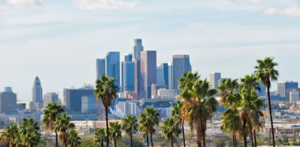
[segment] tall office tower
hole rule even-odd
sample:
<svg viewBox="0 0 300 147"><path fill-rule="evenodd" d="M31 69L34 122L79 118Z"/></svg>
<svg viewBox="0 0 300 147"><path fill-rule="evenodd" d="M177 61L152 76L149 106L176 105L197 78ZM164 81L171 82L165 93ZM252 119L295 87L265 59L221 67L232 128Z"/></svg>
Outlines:
<svg viewBox="0 0 300 147"><path fill-rule="evenodd" d="M210 80L209 78L210 82L210 88L217 88L219 84L219 80L221 79L221 73L215 72L214 73L210 73Z"/></svg>
<svg viewBox="0 0 300 147"><path fill-rule="evenodd" d="M168 79L168 85L169 89L173 89L173 67L171 63L168 67L168 77L169 81Z"/></svg>
<svg viewBox="0 0 300 147"><path fill-rule="evenodd" d="M97 80L100 79L104 74L105 76L105 59L97 59L96 64L96 78Z"/></svg>
<svg viewBox="0 0 300 147"><path fill-rule="evenodd" d="M39 108L42 108L43 102L43 90L40 79L38 78L40 77L36 77L33 84L32 93L32 103Z"/></svg>
<svg viewBox="0 0 300 147"><path fill-rule="evenodd" d="M123 92L128 91L134 91L135 79L135 66L134 62L128 61L126 61L122 63L123 70L122 75L123 79L122 82Z"/></svg>
<svg viewBox="0 0 300 147"><path fill-rule="evenodd" d="M133 71L135 72L134 76L136 77L134 77L135 81L134 79L135 85L134 83L135 90L135 94L136 94L138 99L142 98L144 94L142 90L141 89L142 86L141 86L143 82L142 83L141 68L140 66L141 62L140 60L135 60L137 61L134 61L135 70Z"/></svg>
<svg viewBox="0 0 300 147"><path fill-rule="evenodd" d="M5 87L3 92L0 93L0 113L13 113L17 111L17 95L12 91L11 87Z"/></svg>
<svg viewBox="0 0 300 147"><path fill-rule="evenodd" d="M168 63L163 63L158 67L157 68L157 84L160 85L168 86L169 84L169 68Z"/></svg>
<svg viewBox="0 0 300 147"><path fill-rule="evenodd" d="M75 88L69 89L64 89L63 92L63 98L65 101L65 105L68 112L81 112L82 108L82 97L85 96L93 96L94 94L94 89L90 87L82 87L84 88L73 89Z"/></svg>
<svg viewBox="0 0 300 147"><path fill-rule="evenodd" d="M120 52L108 52L105 59L105 72L107 76L116 78L117 81L116 81L115 85L118 87L120 87Z"/></svg>
<svg viewBox="0 0 300 147"><path fill-rule="evenodd" d="M151 98L151 86L152 84L156 84L157 76L156 66L157 64L156 55L156 51L142 51L141 54L140 68L141 76L141 87L140 89L144 95L143 94L141 98Z"/></svg>
<svg viewBox="0 0 300 147"><path fill-rule="evenodd" d="M192 70L192 67L191 67L189 55L173 55L173 67L172 71L173 77L173 87L171 88L178 90L178 81L182 76L185 73Z"/></svg>
<svg viewBox="0 0 300 147"><path fill-rule="evenodd" d="M288 96L288 92L286 91L290 91L292 89L296 89L300 88L298 86L298 82L288 81L284 82L282 82L278 83L278 93L280 96L281 97L285 97L287 98Z"/></svg>
<svg viewBox="0 0 300 147"><path fill-rule="evenodd" d="M133 59L136 60L136 61L141 59L141 53L144 49L143 45L142 44L142 39L135 39L134 42L135 44L133 48Z"/></svg>
<svg viewBox="0 0 300 147"><path fill-rule="evenodd" d="M124 60L126 62L134 61L132 59L132 57L133 59L132 54L127 54L129 55L125 55Z"/></svg>
<svg viewBox="0 0 300 147"><path fill-rule="evenodd" d="M44 94L44 107L46 108L49 103L53 103L54 102L58 103L58 95L59 94L55 93L51 92L53 93L48 93Z"/></svg>

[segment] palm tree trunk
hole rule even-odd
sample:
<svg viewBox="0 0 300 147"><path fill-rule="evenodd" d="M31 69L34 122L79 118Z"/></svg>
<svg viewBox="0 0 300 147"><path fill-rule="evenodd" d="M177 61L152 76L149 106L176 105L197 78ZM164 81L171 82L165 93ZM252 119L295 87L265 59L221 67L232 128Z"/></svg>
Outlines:
<svg viewBox="0 0 300 147"><path fill-rule="evenodd" d="M115 147L117 147L116 137L115 139L114 137L114 141Z"/></svg>
<svg viewBox="0 0 300 147"><path fill-rule="evenodd" d="M246 129L246 121L244 118L243 123L243 128L244 142L244 147L247 147L247 142Z"/></svg>
<svg viewBox="0 0 300 147"><path fill-rule="evenodd" d="M66 141L67 138L65 136L64 143L64 147L67 147L67 139Z"/></svg>
<svg viewBox="0 0 300 147"><path fill-rule="evenodd" d="M106 128L107 136L107 140L106 143L107 141L106 146L109 147L109 132L108 119L108 106L105 106L105 110L106 120Z"/></svg>
<svg viewBox="0 0 300 147"><path fill-rule="evenodd" d="M58 145L58 136L57 132L55 132L56 138L56 147L60 147Z"/></svg>
<svg viewBox="0 0 300 147"><path fill-rule="evenodd" d="M255 147L257 147L256 134L255 128L253 132L254 139L254 143Z"/></svg>
<svg viewBox="0 0 300 147"><path fill-rule="evenodd" d="M206 147L206 139L205 141L206 137L206 134L204 129L203 127L202 134L203 136L202 137L203 147Z"/></svg>
<svg viewBox="0 0 300 147"><path fill-rule="evenodd" d="M152 129L149 130L151 130L150 133L151 145L151 147L153 147L153 140Z"/></svg>
<svg viewBox="0 0 300 147"><path fill-rule="evenodd" d="M101 143L101 147L104 147L104 143Z"/></svg>
<svg viewBox="0 0 300 147"><path fill-rule="evenodd" d="M184 147L186 147L185 140L185 135L184 124L182 124L182 131L183 139L183 143Z"/></svg>
<svg viewBox="0 0 300 147"><path fill-rule="evenodd" d="M199 141L197 141L198 145L198 147L202 147L201 142Z"/></svg>
<svg viewBox="0 0 300 147"><path fill-rule="evenodd" d="M251 146L254 147L255 147L253 139L253 134L252 129L253 131L252 127L252 123L250 126L249 124L250 128L251 131L250 132L250 137L249 137L251 142Z"/></svg>
<svg viewBox="0 0 300 147"><path fill-rule="evenodd" d="M149 136L147 132L147 147L149 147Z"/></svg>
<svg viewBox="0 0 300 147"><path fill-rule="evenodd" d="M274 129L273 125L272 110L271 106L270 93L270 82L268 82L267 90L268 98L269 111L270 117L271 127L272 137L273 141L272 139L273 143L273 147L275 147L275 142Z"/></svg>
<svg viewBox="0 0 300 147"><path fill-rule="evenodd" d="M236 140L235 141L235 136L234 133L232 137L233 139L233 146L236 147L237 147Z"/></svg>
<svg viewBox="0 0 300 147"><path fill-rule="evenodd" d="M133 147L133 137L131 132L130 137L130 141L131 147ZM132 130L132 129L131 128L131 130Z"/></svg>
<svg viewBox="0 0 300 147"><path fill-rule="evenodd" d="M171 147L173 147L173 136L171 136Z"/></svg>

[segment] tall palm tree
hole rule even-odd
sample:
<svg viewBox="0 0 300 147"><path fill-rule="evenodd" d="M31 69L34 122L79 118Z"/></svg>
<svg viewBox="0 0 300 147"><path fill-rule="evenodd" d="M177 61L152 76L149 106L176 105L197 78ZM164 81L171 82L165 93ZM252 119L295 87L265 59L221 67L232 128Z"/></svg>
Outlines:
<svg viewBox="0 0 300 147"><path fill-rule="evenodd" d="M255 73L258 80L267 88L268 102L270 118L272 135L273 147L275 147L275 141L274 130L273 121L271 104L270 93L271 81L276 81L279 75L279 73L275 68L278 64L272 60L274 60L274 58L268 57L263 60L257 60L258 64L259 65L255 66Z"/></svg>
<svg viewBox="0 0 300 147"><path fill-rule="evenodd" d="M119 122L110 122L110 129L109 127L110 131L109 129L110 133L108 134L111 136L109 136L112 141L114 141L115 147L117 147L117 140L121 139L122 138L121 125L120 126Z"/></svg>
<svg viewBox="0 0 300 147"><path fill-rule="evenodd" d="M20 140L24 146L32 147L37 145L39 142L41 137L40 130L38 123L32 118L23 118L23 119L19 127L19 131L21 136L22 136Z"/></svg>
<svg viewBox="0 0 300 147"><path fill-rule="evenodd" d="M155 131L154 127L159 125L159 114L156 109L152 108L146 108L143 113L140 114L139 126L140 124L141 126L141 128L148 134L146 135L150 134L151 146L153 147L153 134Z"/></svg>
<svg viewBox="0 0 300 147"><path fill-rule="evenodd" d="M106 131L108 134L107 134L109 137L109 132L108 117L108 109L111 104L116 97L118 88L119 87L115 86L116 79L114 78L109 77L105 75L103 75L100 79L96 81L96 87L95 92L94 92L97 98L97 102L99 102L101 100L104 110L106 117ZM108 136L107 139L107 147L109 147L109 138Z"/></svg>
<svg viewBox="0 0 300 147"><path fill-rule="evenodd" d="M71 119L72 118L68 117L66 113L61 114L63 115L58 115L56 121L54 123L55 128L54 129L55 132L59 132L60 138L61 142L62 140L63 146L63 147L67 147L67 132L70 128L71 129L75 128L75 124L71 123L70 124Z"/></svg>
<svg viewBox="0 0 300 147"><path fill-rule="evenodd" d="M58 147L58 136L57 132L54 131L55 125L54 127L54 123L56 120L57 116L63 112L64 112L64 110L62 106L61 105L57 105L56 102L52 102L54 103L49 103L46 107L46 108L43 113L43 116L42 120L44 124L46 127L46 129L49 129L55 132L56 147Z"/></svg>
<svg viewBox="0 0 300 147"><path fill-rule="evenodd" d="M104 143L106 139L106 135L107 137L105 130L106 129L101 128L97 130L96 131L94 135L93 142L95 144L99 143L101 146L102 147L104 147Z"/></svg>
<svg viewBox="0 0 300 147"><path fill-rule="evenodd" d="M67 132L67 145L69 145L71 147L78 147L81 143L81 138L79 137L77 132L75 131L77 130L71 130Z"/></svg>
<svg viewBox="0 0 300 147"><path fill-rule="evenodd" d="M172 117L176 123L177 123L181 124L181 128L183 139L183 143L184 147L186 146L185 143L185 138L184 123L184 119L182 119L181 111L182 107L182 102L180 101L175 102L177 103L172 104L173 110L171 111Z"/></svg>
<svg viewBox="0 0 300 147"><path fill-rule="evenodd" d="M231 105L235 103L236 97L233 96L235 96L234 93L237 92L237 89L239 85L238 80L239 79L225 79L221 81L221 82L217 88L219 92L218 96L220 99L220 103L222 106L223 104L225 108L227 108Z"/></svg>
<svg viewBox="0 0 300 147"><path fill-rule="evenodd" d="M130 135L130 143L131 147L133 147L133 133L137 131L138 126L137 122L137 118L135 116L129 115L125 117L124 116L123 121L122 128L126 133L129 137Z"/></svg>
<svg viewBox="0 0 300 147"><path fill-rule="evenodd" d="M149 147L149 133L146 125L145 124L141 124L140 120L142 119L139 119L139 122L138 129L141 133L142 131L142 139L145 140L146 138L147 143L147 147ZM145 119L144 117L143 119Z"/></svg>
<svg viewBox="0 0 300 147"><path fill-rule="evenodd" d="M14 124L11 125L5 128L3 132L2 132L0 136L1 136L1 141L6 142L8 142L7 146L9 147L13 147L16 146L16 145L18 141L17 141L19 138L19 133L18 126Z"/></svg>
<svg viewBox="0 0 300 147"><path fill-rule="evenodd" d="M162 124L162 136L167 139L170 140L171 144L171 147L173 147L174 138L179 136L180 132L181 134L181 129L179 127L179 123L177 123L173 120L175 119L167 118Z"/></svg>

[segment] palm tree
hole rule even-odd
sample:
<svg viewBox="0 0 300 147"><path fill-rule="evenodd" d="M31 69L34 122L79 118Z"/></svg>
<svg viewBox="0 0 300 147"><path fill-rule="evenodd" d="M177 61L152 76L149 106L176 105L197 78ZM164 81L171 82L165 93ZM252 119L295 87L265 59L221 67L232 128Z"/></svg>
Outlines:
<svg viewBox="0 0 300 147"><path fill-rule="evenodd" d="M123 118L123 123L122 128L126 133L129 137L130 135L130 141L131 147L133 147L133 132L136 132L137 130L138 125L137 122L137 118L135 116L129 115Z"/></svg>
<svg viewBox="0 0 300 147"><path fill-rule="evenodd" d="M95 145L96 144L98 143L102 146L100 147L104 147L104 143L106 139L106 134L105 129L101 128L97 130L96 131L94 135L93 141Z"/></svg>
<svg viewBox="0 0 300 147"><path fill-rule="evenodd" d="M36 146L39 142L41 137L40 130L38 123L32 118L24 118L21 123L19 127L19 131L21 136L22 136L20 141L22 141L22 144L25 146L31 147Z"/></svg>
<svg viewBox="0 0 300 147"><path fill-rule="evenodd" d="M58 147L58 136L57 132L54 131L55 125L54 127L54 122L55 122L57 117L60 113L64 112L64 110L62 106L61 105L57 105L56 102L52 102L54 103L49 103L43 113L43 116L42 120L43 122L46 127L46 129L49 129L55 132L56 146L57 147Z"/></svg>
<svg viewBox="0 0 300 147"><path fill-rule="evenodd" d="M1 134L1 141L8 142L7 146L9 147L13 147L17 144L17 140L19 140L19 133L18 126L14 124L11 125L5 128L3 132Z"/></svg>
<svg viewBox="0 0 300 147"><path fill-rule="evenodd" d="M263 60L257 60L258 64L259 65L255 66L255 73L257 78L267 89L268 98L268 102L270 118L272 135L273 147L275 147L275 140L273 123L272 112L271 104L270 93L271 81L276 81L279 75L279 72L275 69L274 69L278 64L272 60L274 60L274 58L268 57Z"/></svg>
<svg viewBox="0 0 300 147"><path fill-rule="evenodd" d="M169 140L170 140L171 144L171 147L173 147L174 138L179 136L180 132L181 134L181 129L179 127L179 123L177 123L173 120L175 119L167 118L163 123L161 129L162 127L162 136Z"/></svg>
<svg viewBox="0 0 300 147"><path fill-rule="evenodd" d="M75 130L71 130L67 132L67 145L69 145L71 147L78 147L81 143L81 139L78 135L78 134Z"/></svg>
<svg viewBox="0 0 300 147"><path fill-rule="evenodd" d="M149 133L146 125L145 124L141 124L140 120L142 119L139 119L139 122L138 129L141 133L142 131L143 136L142 134L142 137L144 141L146 138L147 143L147 147L149 147ZM143 119L145 119L144 117Z"/></svg>
<svg viewBox="0 0 300 147"><path fill-rule="evenodd" d="M184 124L184 119L182 119L181 111L182 107L182 102L180 101L175 102L177 103L172 104L173 108L172 112L171 110L172 117L176 123L182 124L181 125L181 129L183 137L183 143L184 147L186 146L185 143L185 139Z"/></svg>
<svg viewBox="0 0 300 147"><path fill-rule="evenodd" d="M153 147L153 134L155 131L154 127L159 125L159 113L155 110L157 109L151 108L146 108L143 113L140 114L139 126L140 125L141 125L140 128L142 128L143 131L147 133L147 137L148 139L148 134L150 134L151 146Z"/></svg>
<svg viewBox="0 0 300 147"><path fill-rule="evenodd" d="M110 122L110 126L109 130L110 128L109 132L110 131L109 135L110 139L114 141L115 147L117 147L117 140L121 139L122 138L121 125L120 126L119 122Z"/></svg>
<svg viewBox="0 0 300 147"><path fill-rule="evenodd" d="M94 92L97 97L97 101L98 103L101 99L102 105L103 107L105 112L106 118L106 130L108 134L107 135L109 136L108 116L108 109L111 104L115 98L117 93L118 88L119 87L115 86L116 79L114 78L109 77L105 75L103 75L100 79L96 81L96 87L95 92ZM107 147L109 147L109 137L107 137Z"/></svg>
<svg viewBox="0 0 300 147"><path fill-rule="evenodd" d="M67 132L70 128L71 129L75 128L75 124L71 123L70 124L71 119L72 118L68 117L66 113L61 114L63 115L58 115L56 121L54 123L55 128L54 129L55 132L59 132L60 136L60 140L62 141L63 145L63 147L67 147Z"/></svg>
<svg viewBox="0 0 300 147"><path fill-rule="evenodd" d="M219 97L220 99L220 103L222 106L223 104L225 108L227 108L231 105L235 103L236 98L234 97L234 93L237 92L237 89L239 85L238 80L238 79L225 79L221 81L221 82L217 88L219 92L218 98Z"/></svg>

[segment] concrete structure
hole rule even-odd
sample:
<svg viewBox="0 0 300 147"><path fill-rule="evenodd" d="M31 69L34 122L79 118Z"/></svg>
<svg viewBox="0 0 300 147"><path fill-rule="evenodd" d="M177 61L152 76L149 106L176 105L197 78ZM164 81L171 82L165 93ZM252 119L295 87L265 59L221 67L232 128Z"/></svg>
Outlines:
<svg viewBox="0 0 300 147"><path fill-rule="evenodd" d="M295 103L295 102L300 100L299 97L300 99L299 95L299 91L295 89L291 90L293 91L289 91L289 102L291 103Z"/></svg>
<svg viewBox="0 0 300 147"><path fill-rule="evenodd" d="M140 54L143 50L144 52L144 48L142 44L142 39L135 39L134 42L135 44L133 48L133 58L136 62L137 61L141 59L141 54Z"/></svg>
<svg viewBox="0 0 300 147"><path fill-rule="evenodd" d="M159 89L157 93L159 94L157 96L161 98L162 99L175 99L177 95L177 90L171 89Z"/></svg>
<svg viewBox="0 0 300 147"><path fill-rule="evenodd" d="M191 67L189 55L173 55L173 64L172 62L173 66L172 70L173 82L172 80L173 84L172 90L173 89L179 90L178 89L178 81L182 76L185 73L192 70L192 67Z"/></svg>
<svg viewBox="0 0 300 147"><path fill-rule="evenodd" d="M5 87L3 92L0 93L0 113L15 113L17 110L17 95L12 91L11 87Z"/></svg>
<svg viewBox="0 0 300 147"><path fill-rule="evenodd" d="M82 97L85 96L89 96L94 94L94 89L90 87L84 87L82 88L77 89L73 88L69 89L64 89L63 92L63 97L67 111L72 112L81 112L82 108Z"/></svg>
<svg viewBox="0 0 300 147"><path fill-rule="evenodd" d="M168 79L169 79L168 83L168 87L169 89L173 89L173 67L174 66L170 65L168 67Z"/></svg>
<svg viewBox="0 0 300 147"><path fill-rule="evenodd" d="M219 80L221 79L221 73L217 72L213 72L215 73L210 73L210 77L209 80L210 84L210 88L217 88L219 84Z"/></svg>
<svg viewBox="0 0 300 147"><path fill-rule="evenodd" d="M151 87L151 98L153 98L157 96L158 96L158 90L161 89L167 89L167 86L166 85L152 84Z"/></svg>
<svg viewBox="0 0 300 147"><path fill-rule="evenodd" d="M125 102L120 102L117 104L116 105L116 112L119 116L120 117L122 118L126 116L127 115L131 115L138 116L139 112L138 109L138 105L135 103L131 101L127 101Z"/></svg>
<svg viewBox="0 0 300 147"><path fill-rule="evenodd" d="M169 73L169 68L168 63L163 63L158 67L157 68L157 84L159 85L163 85L168 86L169 84L169 75L168 71Z"/></svg>
<svg viewBox="0 0 300 147"><path fill-rule="evenodd" d="M46 93L44 96L44 108L46 108L49 103L53 103L54 102L58 103L58 95L59 94L55 93L51 92L53 93Z"/></svg>
<svg viewBox="0 0 300 147"><path fill-rule="evenodd" d="M140 66L141 78L141 87L140 89L142 94L140 98L151 98L151 86L152 84L156 84L157 77L156 66L157 61L156 58L156 51L142 51L141 54L141 61Z"/></svg>
<svg viewBox="0 0 300 147"><path fill-rule="evenodd" d="M282 82L278 83L278 95L279 93L280 97L284 97L288 98L289 93L286 91L292 89L296 89L300 88L298 86L298 82L288 81L285 82Z"/></svg>
<svg viewBox="0 0 300 147"><path fill-rule="evenodd" d="M105 59L105 71L106 75L110 77L114 77L117 80L115 84L118 87L120 87L120 52L108 52Z"/></svg>
<svg viewBox="0 0 300 147"><path fill-rule="evenodd" d="M102 105L100 100L98 104L97 101L97 100L96 96L92 95L88 95L90 96L83 96L82 99L82 104L81 113L95 113L99 111L99 109L102 109Z"/></svg>
<svg viewBox="0 0 300 147"><path fill-rule="evenodd" d="M43 92L40 79L38 78L40 77L36 77L33 85L32 92L32 104L33 108L32 109L33 111L37 111L41 109L43 106Z"/></svg>
<svg viewBox="0 0 300 147"><path fill-rule="evenodd" d="M105 59L97 59L96 64L96 78L97 80L100 79L104 74L105 76Z"/></svg>

